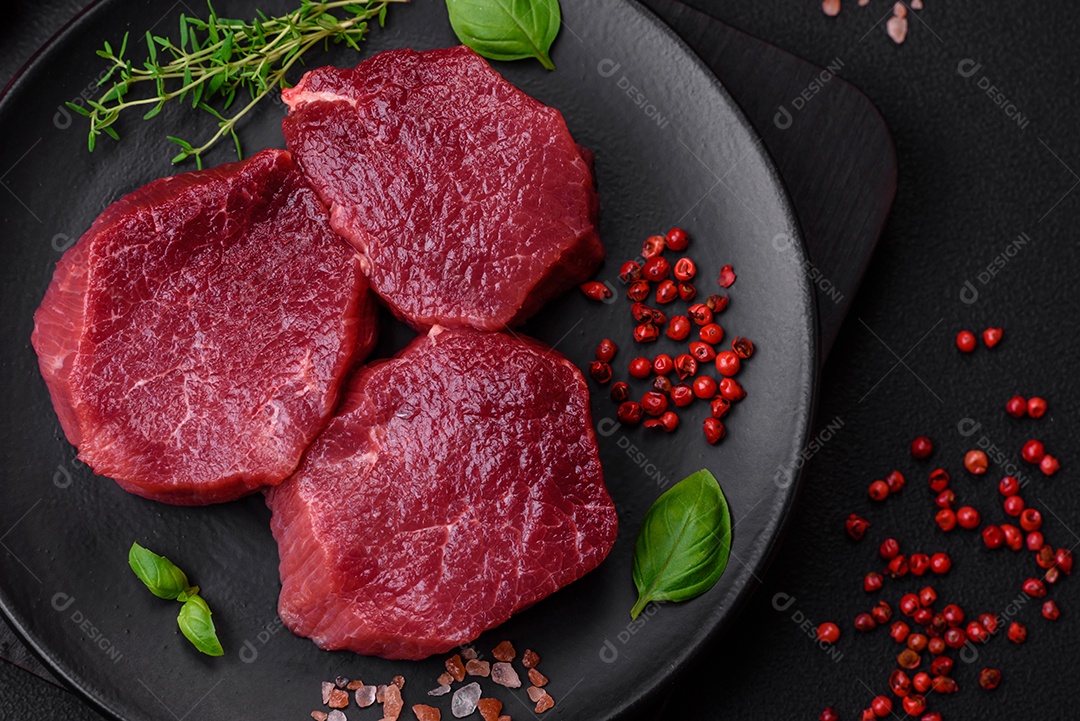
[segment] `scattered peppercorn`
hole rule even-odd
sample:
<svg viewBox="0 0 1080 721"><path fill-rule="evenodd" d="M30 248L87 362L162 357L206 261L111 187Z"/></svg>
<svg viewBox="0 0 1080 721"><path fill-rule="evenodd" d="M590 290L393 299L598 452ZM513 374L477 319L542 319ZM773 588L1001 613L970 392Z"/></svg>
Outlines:
<svg viewBox="0 0 1080 721"><path fill-rule="evenodd" d="M923 436L919 436L912 441L911 448L911 453L913 457L920 460L928 458L933 453L933 444L930 438Z"/></svg>
<svg viewBox="0 0 1080 721"><path fill-rule="evenodd" d="M965 468L971 473L975 475L981 475L986 472L988 465L988 459L985 452L981 450L971 450L965 455L964 462Z"/></svg>
<svg viewBox="0 0 1080 721"><path fill-rule="evenodd" d="M668 231L665 238L666 244L671 250L680 251L684 250L688 247L689 241L689 237L686 231L677 227Z"/></svg>
<svg viewBox="0 0 1080 721"><path fill-rule="evenodd" d="M817 629L816 635L818 640L824 643L835 643L840 638L840 631L837 625L831 622L821 623Z"/></svg>
<svg viewBox="0 0 1080 721"><path fill-rule="evenodd" d="M690 281L695 277L697 270L696 265L692 259L683 257L677 261L673 269L673 274L675 278L681 281Z"/></svg>
<svg viewBox="0 0 1080 721"><path fill-rule="evenodd" d="M736 280L736 275L732 266L730 265L725 265L721 268L718 279L718 282L721 287L726 289L733 285Z"/></svg>
<svg viewBox="0 0 1080 721"><path fill-rule="evenodd" d="M1017 418L1023 418L1027 413L1027 402L1022 396L1016 395L1008 400L1006 404L1006 413L1012 417Z"/></svg>
<svg viewBox="0 0 1080 721"><path fill-rule="evenodd" d="M868 521L856 514L851 513L845 523L845 528L848 535L853 539L857 541L862 539L870 525Z"/></svg>
<svg viewBox="0 0 1080 721"><path fill-rule="evenodd" d="M998 687L1001 681L1001 671L991 668L983 668L979 674L979 686L986 690L992 690Z"/></svg>
<svg viewBox="0 0 1080 721"><path fill-rule="evenodd" d="M709 444L713 445L722 440L726 433L726 430L722 422L716 417L710 416L705 419L703 426L706 439Z"/></svg>
<svg viewBox="0 0 1080 721"><path fill-rule="evenodd" d="M597 301L602 301L608 298L612 297L612 290L605 284L598 281L590 281L580 285L579 288L589 299Z"/></svg>

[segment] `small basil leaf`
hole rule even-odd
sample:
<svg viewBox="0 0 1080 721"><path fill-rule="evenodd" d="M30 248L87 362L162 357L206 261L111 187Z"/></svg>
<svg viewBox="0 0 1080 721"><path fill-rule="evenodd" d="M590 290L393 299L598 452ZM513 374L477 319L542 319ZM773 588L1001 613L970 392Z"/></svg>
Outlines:
<svg viewBox="0 0 1080 721"><path fill-rule="evenodd" d="M155 596L165 599L175 599L190 586L185 573L169 560L148 550L137 543L133 543L129 553L129 564L135 574Z"/></svg>
<svg viewBox="0 0 1080 721"><path fill-rule="evenodd" d="M689 476L661 495L647 512L636 542L633 566L633 579L640 595L630 613L635 620L650 601L681 601L696 597L710 589L720 578L727 566L730 550L732 526L728 505L717 481L709 471L704 469Z"/></svg>
<svg viewBox="0 0 1080 721"><path fill-rule="evenodd" d="M177 618L178 625L184 636L202 653L212 656L222 656L224 652L216 634L216 630L212 618L212 614L206 602L201 596L194 595L189 597L182 607Z"/></svg>
<svg viewBox="0 0 1080 721"><path fill-rule="evenodd" d="M550 48L559 31L561 23L561 11L558 0L446 0L452 27L460 41L485 58L504 61L535 58L547 69L554 70L554 66L549 56Z"/></svg>

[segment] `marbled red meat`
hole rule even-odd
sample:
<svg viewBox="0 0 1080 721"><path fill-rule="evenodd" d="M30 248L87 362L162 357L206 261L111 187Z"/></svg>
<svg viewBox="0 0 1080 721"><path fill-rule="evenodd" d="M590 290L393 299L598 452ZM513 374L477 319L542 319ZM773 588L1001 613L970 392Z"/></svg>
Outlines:
<svg viewBox="0 0 1080 721"><path fill-rule="evenodd" d="M268 493L273 533L279 545L282 584L278 612L289 629L327 649L343 649L390 658L419 659L461 645L595 568L609 553L616 537L617 515L603 482L584 377L567 358L537 341L467 329L445 329L435 326L392 359L367 366L350 383L341 409L308 451L295 475Z"/></svg>
<svg viewBox="0 0 1080 721"><path fill-rule="evenodd" d="M271 149L242 162L157 180L113 203L61 259L36 317L32 341L63 430L83 461L135 494L170 503L195 505L230 500L286 478L298 464L301 454L332 416L347 371L370 350L375 338L374 302L354 251L330 229L327 211L286 152Z"/></svg>
<svg viewBox="0 0 1080 721"><path fill-rule="evenodd" d="M421 331L435 324L497 330L520 323L548 300L591 277L605 255L595 228L598 207L589 152L578 149L560 113L516 89L467 47L418 52L410 50L387 50L350 69L326 67L307 72L296 87L282 91L290 112L283 125L288 146L330 210L333 227L356 247L373 288L399 317Z"/></svg>

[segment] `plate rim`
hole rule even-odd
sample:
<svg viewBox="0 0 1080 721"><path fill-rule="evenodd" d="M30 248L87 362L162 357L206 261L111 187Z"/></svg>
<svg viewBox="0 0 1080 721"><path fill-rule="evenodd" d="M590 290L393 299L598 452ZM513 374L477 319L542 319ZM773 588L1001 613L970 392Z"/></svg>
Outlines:
<svg viewBox="0 0 1080 721"><path fill-rule="evenodd" d="M656 674L624 696L620 703L610 708L609 718L616 719L650 704L666 705L665 686L668 690L682 668L706 651L730 626L762 584L761 578L772 564L789 529L803 483L804 467L800 467L786 490L780 515L766 545L749 568L751 577L736 591L726 614L665 665L669 670ZM694 68L706 78L710 87L722 97L733 111L733 119L742 131L756 141L747 156L756 156L778 193L784 219L793 232L793 248L798 262L805 263L809 257L802 228L788 189L761 135L716 75L688 43L655 13L638 0L616 0L655 29L685 55ZM795 448L803 448L809 439L817 406L821 366L819 316L816 296L806 274L796 275L804 310L800 309L806 338L807 370L800 405L798 443ZM4 621L31 653L73 693L97 712L114 721L128 721L90 689L93 684L81 679L35 640L33 632L21 624L0 587L0 613ZM16 72L0 91L0 103L20 86L28 72L47 51L75 31L80 24L101 7L117 0L92 0L43 43Z"/></svg>

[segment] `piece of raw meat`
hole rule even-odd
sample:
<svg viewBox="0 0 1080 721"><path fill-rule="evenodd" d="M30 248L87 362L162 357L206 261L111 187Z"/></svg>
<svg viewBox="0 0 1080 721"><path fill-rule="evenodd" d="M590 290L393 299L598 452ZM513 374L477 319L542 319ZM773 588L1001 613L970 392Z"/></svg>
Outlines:
<svg viewBox="0 0 1080 721"><path fill-rule="evenodd" d="M331 212L331 225L361 252L363 267L374 289L397 315L419 331L437 325L499 331L524 321L550 299L592 277L605 254L596 230L598 203L593 179L591 154L577 147L561 114L515 88L470 49L463 46L417 53L411 50L385 51L349 69L326 67L307 72L296 86L281 93L291 112L282 124L288 146Z"/></svg>
<svg viewBox="0 0 1080 721"><path fill-rule="evenodd" d="M132 493L173 504L196 505L231 500L287 478L334 410L346 374L375 343L375 304L354 251L330 229L327 212L286 151L269 150L242 162L157 180L113 203L62 257L36 317L32 343L66 437L79 449L79 458Z"/></svg>
<svg viewBox="0 0 1080 721"><path fill-rule="evenodd" d="M568 359L537 341L502 334L434 327L393 358L367 366L350 383L341 409L308 451L294 476L268 492L272 531L279 545L282 584L278 612L289 629L326 649L342 649L389 658L419 659L463 644L595 568L608 554L616 538L617 514L603 482L584 377Z"/></svg>

